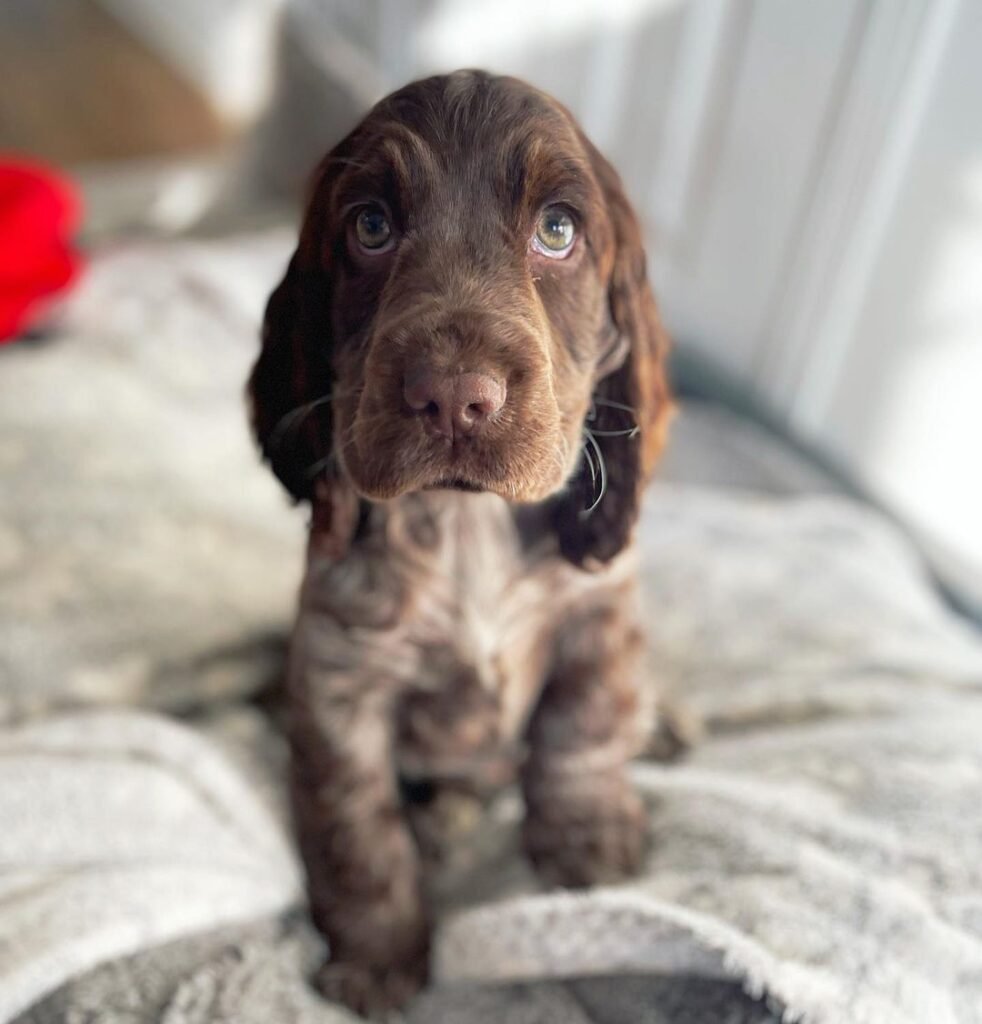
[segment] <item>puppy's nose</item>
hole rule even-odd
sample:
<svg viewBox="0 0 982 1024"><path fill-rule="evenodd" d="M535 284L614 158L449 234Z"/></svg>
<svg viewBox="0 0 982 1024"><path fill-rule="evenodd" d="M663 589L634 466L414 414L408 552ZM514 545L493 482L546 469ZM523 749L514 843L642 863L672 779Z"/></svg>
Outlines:
<svg viewBox="0 0 982 1024"><path fill-rule="evenodd" d="M455 436L477 434L486 424L489 418L505 404L506 388L504 383L487 374L475 372L444 374L424 368L407 373L404 384L404 396L407 404L421 416L429 428L439 435L451 439Z"/></svg>

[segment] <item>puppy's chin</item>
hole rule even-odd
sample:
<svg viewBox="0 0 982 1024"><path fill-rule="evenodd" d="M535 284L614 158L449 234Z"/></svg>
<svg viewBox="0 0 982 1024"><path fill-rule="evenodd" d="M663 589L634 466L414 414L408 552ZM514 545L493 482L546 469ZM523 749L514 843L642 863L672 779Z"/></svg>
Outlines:
<svg viewBox="0 0 982 1024"><path fill-rule="evenodd" d="M463 478L448 478L439 480L426 486L425 490L451 490L472 493L484 493L486 488L478 484Z"/></svg>
<svg viewBox="0 0 982 1024"><path fill-rule="evenodd" d="M356 452L350 452L344 460L345 474L355 492L366 500L383 501L422 491L448 490L469 493L493 493L513 504L529 504L542 501L561 490L570 472L561 470L556 460L543 461L540 465L524 467L494 466L493 470L480 464L480 459L463 460L467 465L455 466L452 460L428 460L416 465L409 458L404 461L363 458Z"/></svg>

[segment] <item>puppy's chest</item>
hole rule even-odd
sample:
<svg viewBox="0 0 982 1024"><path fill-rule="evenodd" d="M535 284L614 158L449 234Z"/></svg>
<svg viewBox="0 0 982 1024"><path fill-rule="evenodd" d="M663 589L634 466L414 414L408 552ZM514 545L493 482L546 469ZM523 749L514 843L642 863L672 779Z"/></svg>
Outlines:
<svg viewBox="0 0 982 1024"><path fill-rule="evenodd" d="M399 723L401 756L407 770L453 774L470 759L508 757L549 670L557 625L562 619L561 608L578 588L576 578L584 576L551 554L530 549L503 503L470 495L439 508L437 540L425 566L415 572L406 628L414 655L408 665Z"/></svg>

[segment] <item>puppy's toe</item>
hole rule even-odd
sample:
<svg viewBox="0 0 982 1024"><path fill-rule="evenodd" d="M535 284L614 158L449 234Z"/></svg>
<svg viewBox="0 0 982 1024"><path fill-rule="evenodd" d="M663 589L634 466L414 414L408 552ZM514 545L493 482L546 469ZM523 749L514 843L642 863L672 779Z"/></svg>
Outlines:
<svg viewBox="0 0 982 1024"><path fill-rule="evenodd" d="M412 966L384 968L351 962L329 960L317 971L313 984L325 999L342 1004L360 1015L376 1021L391 1020L425 984L425 970Z"/></svg>
<svg viewBox="0 0 982 1024"><path fill-rule="evenodd" d="M626 792L617 801L605 806L595 806L585 815L583 807L568 816L554 813L545 819L528 818L525 825L525 845L531 861L544 881L572 888L615 882L636 874L641 866L647 844L648 820L644 806L634 793Z"/></svg>

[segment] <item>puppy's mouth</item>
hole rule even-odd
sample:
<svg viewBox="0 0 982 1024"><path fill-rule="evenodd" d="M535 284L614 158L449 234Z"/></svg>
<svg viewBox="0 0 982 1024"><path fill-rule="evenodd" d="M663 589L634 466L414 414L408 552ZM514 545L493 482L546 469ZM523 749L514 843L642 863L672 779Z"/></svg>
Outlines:
<svg viewBox="0 0 982 1024"><path fill-rule="evenodd" d="M414 461L405 457L404 453L396 453L395 458L376 460L357 457L344 459L347 475L358 493L371 500L385 500L416 491L442 491L462 493L494 493L508 501L527 502L541 500L562 485L555 463L537 464L521 467L496 465L479 458L464 460L464 465L436 465L430 460Z"/></svg>
<svg viewBox="0 0 982 1024"><path fill-rule="evenodd" d="M441 479L427 485L424 489L429 490L439 490L443 489L475 493L480 493L486 491L486 487L474 481L458 477L448 477L450 478Z"/></svg>
<svg viewBox="0 0 982 1024"><path fill-rule="evenodd" d="M542 500L558 490L573 467L569 458L559 459L556 453L574 447L569 441L562 442L558 427L558 411L527 407L522 410L521 429L494 424L485 433L453 439L453 444L434 437L415 419L411 420L370 407L353 417L350 428L340 416L334 426L339 436L347 436L347 442L338 446L339 463L356 491L369 500L389 500L410 492L443 490L470 493L491 492L511 502L526 503Z"/></svg>

